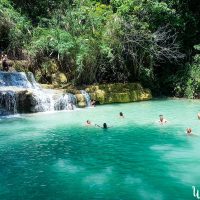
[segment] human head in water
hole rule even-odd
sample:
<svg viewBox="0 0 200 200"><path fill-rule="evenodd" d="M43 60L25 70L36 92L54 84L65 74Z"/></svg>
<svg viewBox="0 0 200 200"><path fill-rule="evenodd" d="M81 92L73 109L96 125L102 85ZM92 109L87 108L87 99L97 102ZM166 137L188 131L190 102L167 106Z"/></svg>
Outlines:
<svg viewBox="0 0 200 200"><path fill-rule="evenodd" d="M161 122L163 122L164 118L163 119L163 115L159 115L160 121Z"/></svg>
<svg viewBox="0 0 200 200"><path fill-rule="evenodd" d="M124 117L123 113L121 111L119 114L120 117Z"/></svg>
<svg viewBox="0 0 200 200"><path fill-rule="evenodd" d="M187 128L186 130L188 135L192 134L192 129L191 128Z"/></svg>
<svg viewBox="0 0 200 200"><path fill-rule="evenodd" d="M103 128L106 129L108 128L106 123L103 123Z"/></svg>
<svg viewBox="0 0 200 200"><path fill-rule="evenodd" d="M91 125L91 121L89 120L87 120L86 123L87 125Z"/></svg>
<svg viewBox="0 0 200 200"><path fill-rule="evenodd" d="M164 115L159 115L159 119L160 117L159 122L162 124L167 123L167 120L162 116Z"/></svg>

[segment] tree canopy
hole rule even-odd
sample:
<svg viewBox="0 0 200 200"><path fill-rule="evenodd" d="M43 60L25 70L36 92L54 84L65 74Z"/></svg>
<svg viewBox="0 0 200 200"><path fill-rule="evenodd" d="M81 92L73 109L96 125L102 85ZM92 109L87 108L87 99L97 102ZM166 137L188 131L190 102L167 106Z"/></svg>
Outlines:
<svg viewBox="0 0 200 200"><path fill-rule="evenodd" d="M132 82L139 81L156 93L160 93L168 95L187 96L191 98L197 97L200 92L200 72L199 68L200 64L199 58L200 30L200 2L197 0L192 1L184 0L74 0L0 0L0 47L5 51L14 59L25 59L29 61L29 69L35 73L39 80L46 75L45 81L52 81L46 77L57 71L65 72L72 84L86 84L106 82ZM58 66L52 71L52 65Z"/></svg>

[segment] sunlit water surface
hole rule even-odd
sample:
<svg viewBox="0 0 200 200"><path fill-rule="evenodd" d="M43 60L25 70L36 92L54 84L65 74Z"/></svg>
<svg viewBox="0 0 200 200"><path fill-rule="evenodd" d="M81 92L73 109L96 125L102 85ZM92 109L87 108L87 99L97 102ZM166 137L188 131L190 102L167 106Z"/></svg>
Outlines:
<svg viewBox="0 0 200 200"><path fill-rule="evenodd" d="M197 114L200 110L200 102L185 100L158 100L138 103L107 105L89 109L84 109L71 112L43 113L5 118L0 118L0 200L90 200L94 199L111 200L188 200L194 199L192 192L192 185L200 189L200 136L186 136L185 129L190 126L195 134L200 134L200 122L197 118ZM85 127L84 122L88 119L100 125L104 122L113 127L107 130L93 127ZM156 123L159 114L163 114L169 120L168 124L163 126ZM120 110L125 114L124 120L117 117Z"/></svg>

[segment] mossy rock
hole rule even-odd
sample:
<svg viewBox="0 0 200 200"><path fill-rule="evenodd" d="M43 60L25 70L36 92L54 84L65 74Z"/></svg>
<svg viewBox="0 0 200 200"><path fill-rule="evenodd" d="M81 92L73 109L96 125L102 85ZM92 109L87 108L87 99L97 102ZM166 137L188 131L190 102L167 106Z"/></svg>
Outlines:
<svg viewBox="0 0 200 200"><path fill-rule="evenodd" d="M87 106L87 105L84 95L80 94L75 94L77 100L77 104L79 108L83 108Z"/></svg>
<svg viewBox="0 0 200 200"><path fill-rule="evenodd" d="M151 91L147 89L143 89L143 87L138 83L129 83L125 84L119 83L115 83L117 84L108 84L96 85L88 86L85 90L90 93L91 99L95 99L97 101L101 104L116 103L124 103L133 102L137 101L148 100L152 98Z"/></svg>
<svg viewBox="0 0 200 200"><path fill-rule="evenodd" d="M130 91L130 96L131 102L133 102L138 101L138 97L141 95L138 93L141 93L136 90L133 91Z"/></svg>
<svg viewBox="0 0 200 200"><path fill-rule="evenodd" d="M51 84L40 84L43 89L55 89L56 88L55 85Z"/></svg>
<svg viewBox="0 0 200 200"><path fill-rule="evenodd" d="M75 95L78 102L85 102L85 99L84 95L80 94L77 94Z"/></svg>
<svg viewBox="0 0 200 200"><path fill-rule="evenodd" d="M120 103L126 103L131 102L148 100L152 99L151 91L147 89L145 89L138 83L129 83L125 84L119 83L115 83L117 84L109 84L95 85L89 86L85 89L90 95L91 99L95 100L101 104ZM86 107L87 104L84 95L82 95L79 89L81 89L69 84L65 84L62 88L64 88L65 93L70 93L76 95L78 107Z"/></svg>
<svg viewBox="0 0 200 200"><path fill-rule="evenodd" d="M99 86L97 85L92 85L90 86L89 86L86 88L85 89L86 92L92 93L97 91L98 89L99 91Z"/></svg>
<svg viewBox="0 0 200 200"><path fill-rule="evenodd" d="M80 90L75 87L76 86L70 85L69 84L64 86L61 88L65 89L66 93L77 94L81 94Z"/></svg>
<svg viewBox="0 0 200 200"><path fill-rule="evenodd" d="M80 108L85 108L87 106L86 102L77 102L77 106Z"/></svg>
<svg viewBox="0 0 200 200"><path fill-rule="evenodd" d="M107 103L113 103L111 102L118 103L126 103L131 102L130 96L129 92L125 93L126 92L122 93L110 93L108 98Z"/></svg>
<svg viewBox="0 0 200 200"><path fill-rule="evenodd" d="M52 83L55 85L57 85L66 84L68 80L66 75L63 73L59 72L55 74L52 74L51 79L52 79Z"/></svg>
<svg viewBox="0 0 200 200"><path fill-rule="evenodd" d="M136 83L115 83L113 84L105 84L95 85L89 86L85 89L86 91L91 93L96 91L98 90L102 90L106 92L117 92L115 93L122 92L126 92L132 90L141 90L143 89L141 85L142 84Z"/></svg>

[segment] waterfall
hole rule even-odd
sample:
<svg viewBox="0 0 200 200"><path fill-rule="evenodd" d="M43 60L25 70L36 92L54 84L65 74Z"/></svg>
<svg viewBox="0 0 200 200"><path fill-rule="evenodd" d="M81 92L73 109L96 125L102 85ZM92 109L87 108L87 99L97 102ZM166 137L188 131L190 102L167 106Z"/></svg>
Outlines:
<svg viewBox="0 0 200 200"><path fill-rule="evenodd" d="M32 87L32 88L37 89L41 89L41 86L37 83L33 74L34 73L28 72L26 73L28 81L31 83Z"/></svg>
<svg viewBox="0 0 200 200"><path fill-rule="evenodd" d="M54 110L52 106L53 101L52 97L53 96L45 93L46 92L40 91L34 91L32 97L32 104L34 105L31 111L34 112L43 112L52 111Z"/></svg>
<svg viewBox="0 0 200 200"><path fill-rule="evenodd" d="M34 78L32 73L28 73L28 76L23 72L0 72L0 87L4 87L13 86L23 88L31 88L40 89L39 84L37 84ZM29 77L29 81L28 78L26 77Z"/></svg>
<svg viewBox="0 0 200 200"><path fill-rule="evenodd" d="M15 114L21 112L25 113L34 112L42 112L60 110L75 110L77 102L75 95L69 93L64 95L63 92L55 92L55 90L49 90L41 89L41 86L36 82L34 77L32 73L14 72L0 72L0 116L5 115L11 114Z"/></svg>
<svg viewBox="0 0 200 200"><path fill-rule="evenodd" d="M76 97L74 95L70 94L63 94L63 96L58 99L59 100L55 102L55 107L54 105L55 110L74 110L76 107Z"/></svg>
<svg viewBox="0 0 200 200"><path fill-rule="evenodd" d="M90 96L85 90L81 90L81 93L84 97L86 101L88 107L92 106L91 105L91 100Z"/></svg>
<svg viewBox="0 0 200 200"><path fill-rule="evenodd" d="M65 94L55 95L51 93L47 93L49 92L44 90L21 91L23 92L16 90L18 91L0 91L0 117L1 115L14 114L19 113L20 108L19 107L19 102L21 102L21 106L31 108L26 111L25 109L20 109L24 112L45 112L49 111L68 110L72 110L76 109L76 97L72 94Z"/></svg>
<svg viewBox="0 0 200 200"><path fill-rule="evenodd" d="M17 113L17 94L15 92L11 91L3 91L5 92L0 92L0 115L15 114Z"/></svg>

